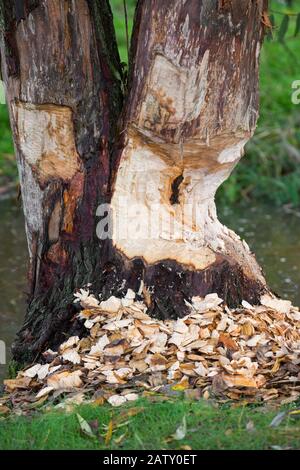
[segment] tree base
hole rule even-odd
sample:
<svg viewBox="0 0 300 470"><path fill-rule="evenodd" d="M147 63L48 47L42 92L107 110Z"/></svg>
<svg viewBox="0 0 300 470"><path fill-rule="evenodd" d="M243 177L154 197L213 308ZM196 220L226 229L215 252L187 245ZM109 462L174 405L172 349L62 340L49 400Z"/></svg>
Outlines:
<svg viewBox="0 0 300 470"><path fill-rule="evenodd" d="M220 255L215 263L202 271L191 270L172 260L165 260L159 263L149 265L140 258L129 260L115 250L111 245L104 244L101 249L103 263L98 265L89 273L82 273L77 276L77 282L66 274L53 291L37 296L28 307L24 324L17 337L12 347L13 356L15 360L27 363L35 359L47 348L55 349L68 337L75 335L84 336L87 332L81 322L77 320L78 307L73 303L75 290L87 285L91 278L95 280L92 284L91 289L94 294L104 300L112 296L123 298L128 289L132 289L147 305L149 315L154 318L162 320L175 319L184 317L188 312L187 302L191 302L193 296L205 297L208 293L217 293L229 308L239 307L244 299L252 305L259 305L261 296L267 291L267 287L260 282L247 277L240 266Z"/></svg>

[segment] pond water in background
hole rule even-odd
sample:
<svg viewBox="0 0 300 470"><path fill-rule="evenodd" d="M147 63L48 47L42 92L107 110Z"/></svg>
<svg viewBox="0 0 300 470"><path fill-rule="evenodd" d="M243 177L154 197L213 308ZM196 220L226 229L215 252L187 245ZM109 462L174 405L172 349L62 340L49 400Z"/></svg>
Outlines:
<svg viewBox="0 0 300 470"><path fill-rule="evenodd" d="M300 212L288 213L284 212L282 208L275 208L268 206L251 206L243 207L225 208L219 215L220 220L226 225L239 234L241 238L246 240L251 249L256 255L257 260L262 267L269 286L275 293L283 298L289 299L296 305L300 305Z"/></svg>
<svg viewBox="0 0 300 470"><path fill-rule="evenodd" d="M12 200L0 201L0 340L4 341L6 345L6 363L9 359L9 350L15 334L21 323L24 314L27 264L27 245L25 237L24 220L20 204ZM2 378L6 368L0 364L0 378Z"/></svg>
<svg viewBox="0 0 300 470"><path fill-rule="evenodd" d="M250 247L256 254L258 261L262 265L269 284L276 293L284 298L289 298L296 305L300 305L300 214L288 214L277 208L256 206L236 207L223 209L219 214L221 221L237 232L240 236L246 240ZM9 360L9 350L15 334L22 322L24 312L26 293L27 247L24 228L24 221L21 207L15 202L11 200L0 202L0 291L1 295L0 306L0 339L6 343L7 361ZM6 367L0 364L0 380L4 377Z"/></svg>

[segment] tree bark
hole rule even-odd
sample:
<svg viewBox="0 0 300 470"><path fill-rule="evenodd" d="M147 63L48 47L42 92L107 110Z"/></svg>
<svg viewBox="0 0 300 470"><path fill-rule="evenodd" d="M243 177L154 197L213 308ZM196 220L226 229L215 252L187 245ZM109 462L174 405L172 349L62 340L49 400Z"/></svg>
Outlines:
<svg viewBox="0 0 300 470"><path fill-rule="evenodd" d="M244 145L254 132L258 114L258 78L260 49L263 38L262 16L267 7L266 1L217 1L177 0L173 1L139 0L137 8L132 42L129 98L125 107L123 124L126 144L119 158L119 165L115 171L111 205L114 218L112 244L122 257L118 268L122 279L132 278L132 273L138 273L132 262L139 266L138 278L143 280L149 291L149 308L152 315L164 318L183 316L186 312L185 300L193 296L216 292L231 306L237 306L243 299L256 304L267 287L261 270L245 242L218 221L214 199L216 190L229 175L242 156Z"/></svg>
<svg viewBox="0 0 300 470"><path fill-rule="evenodd" d="M259 54L263 36L262 16L267 7L266 0L163 0L139 0L136 11L130 58L128 95L121 116L122 92L122 75L108 2L97 0L37 0L17 1L12 12L8 1L1 0L5 28L2 37L2 64L18 162L31 264L29 305L24 325L14 345L13 352L17 359L31 359L47 345L55 347L64 335L72 334L79 326L73 317L72 295L75 289L91 281L93 291L105 299L112 295L123 296L129 287L146 299L151 316L161 318L177 318L186 314L188 302L192 296L216 292L232 307L244 300L259 304L260 295L268 289L262 272L246 243L217 220L214 198L217 189L241 158L244 146L254 131L258 114L258 80ZM105 217L107 207L109 202L109 216Z"/></svg>
<svg viewBox="0 0 300 470"><path fill-rule="evenodd" d="M106 0L87 1L51 0L9 1L3 0L1 4L3 30L1 47L3 76L5 81L21 186L30 259L29 282L29 304L24 325L13 347L14 356L19 359L30 359L40 351L49 339L52 345L60 341L62 336L71 330L73 291L99 276L99 260L102 248L96 235L96 222L95 213L98 205L106 200L110 169L110 154L115 132L115 124L122 105L121 79L122 74L109 4Z"/></svg>

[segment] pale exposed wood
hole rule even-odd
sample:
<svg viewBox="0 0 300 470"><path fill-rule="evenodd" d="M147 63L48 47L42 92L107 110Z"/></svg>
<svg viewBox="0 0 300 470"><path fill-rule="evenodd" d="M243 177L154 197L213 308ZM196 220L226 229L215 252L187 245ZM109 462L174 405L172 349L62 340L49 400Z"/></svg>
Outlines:
<svg viewBox="0 0 300 470"><path fill-rule="evenodd" d="M35 170L36 176L41 185L45 185L55 177L64 181L68 181L72 179L77 172L81 172L83 168L76 147L72 111L70 108L64 106L46 105L36 105L19 102L12 104L12 110L17 129L18 144L26 162Z"/></svg>
<svg viewBox="0 0 300 470"><path fill-rule="evenodd" d="M202 270L214 264L219 254L242 267L245 275L266 285L261 271L247 245L218 221L214 200L217 189L227 178L244 153L244 146L254 132L258 113L258 64L262 33L261 17L266 4L262 0L255 2L229 2L224 11L222 5L212 1L180 0L161 2L150 0L139 2L138 14L139 22L134 33L134 53L131 90L126 112L127 145L122 154L116 178L112 202L115 220L114 231L114 245L129 258L142 257L148 265L166 259L173 260L189 269ZM180 176L177 203L172 205L171 194L174 183ZM157 211L155 228L149 222L152 210ZM136 212L127 209L138 208Z"/></svg>

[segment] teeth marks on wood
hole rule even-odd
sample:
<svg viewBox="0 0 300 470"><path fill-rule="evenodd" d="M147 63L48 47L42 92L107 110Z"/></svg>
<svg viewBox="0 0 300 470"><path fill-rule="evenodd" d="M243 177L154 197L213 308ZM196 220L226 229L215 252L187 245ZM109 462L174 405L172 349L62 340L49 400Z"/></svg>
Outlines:
<svg viewBox="0 0 300 470"><path fill-rule="evenodd" d="M140 227L145 228L137 237L122 236L114 229L113 246L129 259L141 258L147 265L155 265L165 259L173 260L183 267L196 271L206 271L216 264L218 256L227 257L226 269L228 276L216 283L216 289L223 289L226 296L234 298L231 286L238 284L239 268L248 279L259 280L259 286L265 283L258 265L243 242L218 221L214 200L216 190L227 177L242 155L244 145L250 137L255 127L258 105L257 96L258 70L252 66L259 54L261 40L260 19L263 2L210 1L206 2L190 1L157 2L152 0L138 2L138 21L135 26L133 55L131 75L132 79L125 117L125 125L129 139L121 155L111 203L116 220L122 223L123 233L137 233ZM161 211L156 213L162 222L171 219L170 230L157 223L155 237L147 234L146 214L151 216L149 205L154 200L160 202ZM143 218L138 214L128 215L125 223L124 218L125 208L143 205ZM210 284L214 282L219 270L219 264L209 280ZM124 194L129 202L121 206L120 201ZM196 10L199 21L191 21ZM193 207L192 214L187 211L188 207ZM227 288L227 277L232 280ZM186 17L190 27L185 27ZM151 191L146 191L152 181ZM182 34L187 28L189 34ZM184 228L179 234L178 227ZM258 289L254 284L253 291Z"/></svg>
<svg viewBox="0 0 300 470"><path fill-rule="evenodd" d="M145 88L145 97L142 102L138 124L139 127L146 129L154 133L162 133L167 129L175 131L174 141L178 142L180 138L178 131L181 127L182 123L190 122L197 118L204 104L205 98L207 91L207 81L209 61L209 50L206 50L199 66L187 68L176 65L168 58L161 54L156 54Z"/></svg>
<svg viewBox="0 0 300 470"><path fill-rule="evenodd" d="M37 105L21 102L13 103L13 110L16 120L18 136L18 142L21 151L25 159L34 171L41 186L45 185L52 179L60 179L64 181L68 181L72 179L77 172L81 170L81 164L79 156L76 149L73 123L72 110L68 107L49 104Z"/></svg>
<svg viewBox="0 0 300 470"><path fill-rule="evenodd" d="M174 179L174 180L171 187L172 191L170 199L170 203L173 205L177 204L179 203L180 187L180 186L184 179L183 175L182 174L178 176Z"/></svg>

